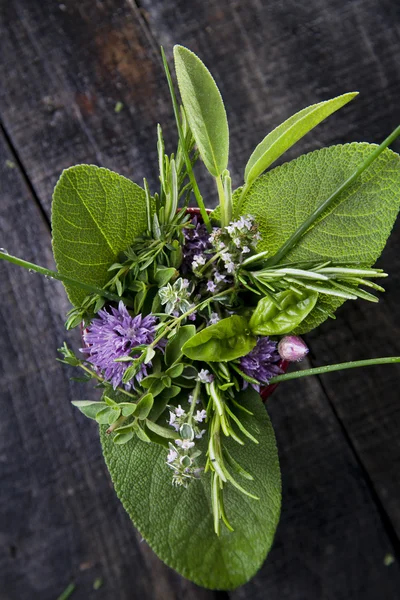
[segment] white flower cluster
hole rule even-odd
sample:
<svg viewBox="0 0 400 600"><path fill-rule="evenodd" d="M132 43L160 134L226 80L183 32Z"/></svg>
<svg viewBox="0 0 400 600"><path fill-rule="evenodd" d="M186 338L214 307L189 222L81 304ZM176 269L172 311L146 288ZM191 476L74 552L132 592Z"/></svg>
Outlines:
<svg viewBox="0 0 400 600"><path fill-rule="evenodd" d="M195 415L193 406L187 414L180 404L169 412L170 418L168 423L172 427L179 433L180 437L175 440L175 444L169 443L169 452L167 458L167 464L173 471L173 477L172 481L174 485L187 487L190 480L199 477L202 469L197 467L194 461L201 454L200 450L195 449L195 439L201 439L207 429L200 429L199 424L206 420L207 414L205 410L197 410ZM193 404L193 396L189 396L189 404Z"/></svg>

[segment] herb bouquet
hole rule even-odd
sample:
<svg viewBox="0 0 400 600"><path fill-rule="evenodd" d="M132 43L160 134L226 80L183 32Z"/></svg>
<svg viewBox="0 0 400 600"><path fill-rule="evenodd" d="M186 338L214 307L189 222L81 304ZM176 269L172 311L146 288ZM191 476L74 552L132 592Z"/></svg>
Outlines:
<svg viewBox="0 0 400 600"><path fill-rule="evenodd" d="M280 380L362 365L400 361L396 356L285 373L288 362L303 359L308 349L299 336L332 317L343 301L360 299L377 302L376 293L385 291L378 282L387 274L372 267L382 251L397 215L400 195L400 157L386 147L400 134L400 126L379 146L360 142L320 149L264 174L272 163L316 125L354 98L354 92L303 109L267 135L250 156L244 171L244 185L233 193L228 166L228 126L223 102L212 76L196 55L179 45L174 48L174 59L182 106L178 105L168 65L163 55L179 136L176 154L166 155L160 125L158 129L158 163L160 190L155 192L106 169L82 164L63 171L54 193L52 217L54 254L58 271L53 272L2 252L1 258L63 281L74 308L68 313L66 328L82 326L82 352L76 356L64 343L62 361L83 370L86 379L93 379L103 395L100 401L79 400L73 404L88 417L98 422L105 459L118 495L137 528L162 560L186 577L208 588L232 589L246 582L259 569L272 543L280 514L281 492L279 464L273 429L261 398ZM192 168L199 157L215 180L220 206L210 214L206 208ZM199 208L187 208L193 197Z"/></svg>

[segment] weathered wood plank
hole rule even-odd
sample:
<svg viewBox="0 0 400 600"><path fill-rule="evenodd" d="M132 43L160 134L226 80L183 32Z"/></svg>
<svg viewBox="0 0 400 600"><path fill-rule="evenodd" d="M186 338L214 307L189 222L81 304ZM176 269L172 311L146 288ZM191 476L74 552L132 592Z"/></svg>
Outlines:
<svg viewBox="0 0 400 600"><path fill-rule="evenodd" d="M200 600L216 599L215 594L199 588L176 575L160 561L140 538L113 492L111 482L101 454L96 425L83 417L70 403L73 398L98 397L96 390L69 381L73 371L56 362L57 350L65 339L78 350L80 345L79 332L65 333L62 323L68 306L62 285L0 261L1 295L0 378L1 384L0 457L2 468L2 490L0 502L0 597L9 600L33 599L54 600L72 580L78 585L73 597L78 600L140 597L151 600L177 600L188 597ZM24 256L28 260L53 268L49 230L27 189L12 155L1 136L0 141L0 244L11 253ZM105 584L98 592L92 588L95 578L102 578Z"/></svg>
<svg viewBox="0 0 400 600"><path fill-rule="evenodd" d="M374 600L378 598L398 598L400 570L398 563L387 567L384 563L385 556L396 554L391 542L383 528L381 518L357 461L347 444L336 418L317 379L302 380L301 385L295 381L282 384L268 401L268 408L276 433L282 471L283 497L282 514L275 541L268 559L256 577L246 585L229 595L234 600L306 600L313 598L328 600Z"/></svg>

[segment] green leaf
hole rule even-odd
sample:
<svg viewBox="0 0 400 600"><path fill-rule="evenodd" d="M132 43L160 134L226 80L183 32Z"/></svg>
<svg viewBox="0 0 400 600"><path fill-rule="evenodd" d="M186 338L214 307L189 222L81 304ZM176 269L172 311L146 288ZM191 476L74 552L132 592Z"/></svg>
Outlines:
<svg viewBox="0 0 400 600"><path fill-rule="evenodd" d="M217 323L208 327L189 339L182 348L183 353L188 357L194 360L198 360L210 362L217 361L230 361L245 355L249 353L256 344L256 338L251 334L247 320L240 316L235 315L221 320Z"/></svg>
<svg viewBox="0 0 400 600"><path fill-rule="evenodd" d="M136 407L135 415L139 420L143 420L147 418L152 408L154 401L153 394L149 393L144 396L141 399L137 404Z"/></svg>
<svg viewBox="0 0 400 600"><path fill-rule="evenodd" d="M168 439L176 439L180 437L178 433L170 428L164 427L157 424L150 420L146 420L146 425L148 428L159 436Z"/></svg>
<svg viewBox="0 0 400 600"><path fill-rule="evenodd" d="M91 419L96 419L96 415L103 409L107 407L106 402L100 402L88 401L82 400L84 401L72 401L72 404L78 408L85 416Z"/></svg>
<svg viewBox="0 0 400 600"><path fill-rule="evenodd" d="M277 306L270 298L266 297L260 300L250 320L249 325L252 332L257 335L280 335L292 332L306 317L312 310L317 302L318 292L311 292L298 294L289 289L276 294L276 299L281 306L281 310Z"/></svg>
<svg viewBox="0 0 400 600"><path fill-rule="evenodd" d="M155 280L159 287L161 287L165 286L176 273L177 272L175 268L171 268L163 266L158 266L155 276Z"/></svg>
<svg viewBox="0 0 400 600"><path fill-rule="evenodd" d="M259 444L247 444L241 447L229 438L224 441L229 453L245 472L250 473L254 480L246 481L246 490L259 497L259 502L247 497L228 484L224 490L224 504L228 518L234 529L233 534L222 526L220 536L215 535L211 507L210 473L203 474L200 480L191 482L187 489L174 487L171 483L171 473L166 464L167 450L153 444L145 444L135 439L122 446L115 446L102 429L101 436L104 455L118 496L141 534L162 560L185 577L204 587L215 589L233 589L247 582L261 566L272 543L280 512L281 487L277 450L272 426L258 394L250 388L237 396L238 401L252 412L254 416L243 413L241 417L242 424L258 438Z"/></svg>
<svg viewBox="0 0 400 600"><path fill-rule="evenodd" d="M118 433L114 436L113 441L114 444L122 445L125 444L131 440L134 436L134 432L133 431L129 431L125 433Z"/></svg>
<svg viewBox="0 0 400 600"><path fill-rule="evenodd" d="M196 334L196 327L193 325L187 325L180 327L178 331L174 337L169 340L166 346L165 353L165 363L169 366L171 365L181 358L182 354L182 348L185 343L192 337Z"/></svg>
<svg viewBox="0 0 400 600"><path fill-rule="evenodd" d="M55 259L59 272L83 282L101 287L110 279L108 268L115 262L120 252L127 249L136 237L146 229L146 207L144 190L131 181L109 170L91 165L78 165L64 170L54 190L52 212L53 249ZM87 293L78 287L67 285L66 289L70 300L76 307L81 304Z"/></svg>
<svg viewBox="0 0 400 600"><path fill-rule="evenodd" d="M249 159L245 169L245 181L249 185L286 151L310 131L326 118L352 100L359 92L352 92L334 98L330 100L318 103L310 106L297 113L276 128L269 134L262 141L255 149Z"/></svg>
<svg viewBox="0 0 400 600"><path fill-rule="evenodd" d="M371 267L381 254L394 223L399 210L400 168L399 155L386 149L359 178L353 185L342 193L338 199L314 224L284 259L285 264L314 261L321 262L329 261L350 266ZM241 214L253 214L259 226L262 238L256 250L270 250L269 256L273 256L288 238L293 234L309 215L347 179L377 146L365 143L354 143L329 147L315 151L274 169L256 180L244 198ZM319 311L317 307L332 313L345 301L321 293L315 308L295 331L300 334L312 330L326 319L327 315ZM235 194L237 201L240 195L239 189Z"/></svg>
<svg viewBox="0 0 400 600"><path fill-rule="evenodd" d="M179 45L174 47L175 68L180 92L190 128L195 139L198 149L207 169L214 177L218 177L228 167L229 135L227 117L221 95L212 76L201 60L193 52Z"/></svg>

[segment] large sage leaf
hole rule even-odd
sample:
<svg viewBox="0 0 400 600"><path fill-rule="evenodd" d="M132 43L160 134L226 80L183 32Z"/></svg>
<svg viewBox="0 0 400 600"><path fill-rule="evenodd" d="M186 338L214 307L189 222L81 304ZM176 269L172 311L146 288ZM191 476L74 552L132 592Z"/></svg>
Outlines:
<svg viewBox="0 0 400 600"><path fill-rule="evenodd" d="M251 493L259 497L258 501L247 497L229 484L224 491L224 502L228 518L234 528L234 532L230 532L222 525L219 538L214 532L211 508L210 476L203 474L200 480L191 482L187 489L173 487L171 483L171 471L166 464L167 450L154 444L146 444L135 438L122 446L115 445L102 427L101 438L105 459L118 495L128 513L141 534L161 559L185 577L204 587L215 589L233 589L249 580L261 566L271 546L279 518L281 494L280 475L277 450L272 426L258 394L250 388L238 396L237 400L255 415L251 416L241 412L240 417L244 426L258 439L259 444L247 443L241 447L230 438L224 439L228 451L235 460L254 477L253 481L243 480L243 486Z"/></svg>
<svg viewBox="0 0 400 600"><path fill-rule="evenodd" d="M109 278L108 269L115 260L120 252L128 248L136 237L146 229L146 207L144 190L130 180L107 169L89 165L78 165L64 170L54 190L52 212L53 248L55 259L59 272L86 283L102 287ZM88 293L75 286L65 286L70 300L77 307Z"/></svg>
<svg viewBox="0 0 400 600"><path fill-rule="evenodd" d="M248 354L256 344L256 337L251 334L247 320L243 317L237 315L233 315L214 324L201 331L189 339L182 348L182 352L188 357L193 360L205 361L209 362L218 361L230 361Z"/></svg>
<svg viewBox="0 0 400 600"><path fill-rule="evenodd" d="M359 178L355 183L342 193L336 202L314 224L284 259L285 264L301 261L331 261L349 265L372 266L381 254L398 213L400 197L400 160L398 154L386 149ZM376 147L366 143L354 143L335 146L315 151L274 169L256 180L245 195L241 213L254 215L262 236L258 250L269 250L269 256L273 255L309 215L347 179ZM327 318L317 307L334 312L343 301L320 293L316 307L297 329L296 333L304 333L316 327ZM239 189L235 195L236 201L240 195Z"/></svg>
<svg viewBox="0 0 400 600"><path fill-rule="evenodd" d="M359 92L354 92L342 95L329 100L312 105L298 112L276 128L262 140L252 153L245 168L245 181L249 185L285 152L305 135L325 119L353 99Z"/></svg>
<svg viewBox="0 0 400 600"><path fill-rule="evenodd" d="M180 93L190 127L199 151L207 169L213 176L217 177L227 168L229 147L229 134L227 118L221 95L212 76L201 60L193 52L177 44L174 48L175 67Z"/></svg>

